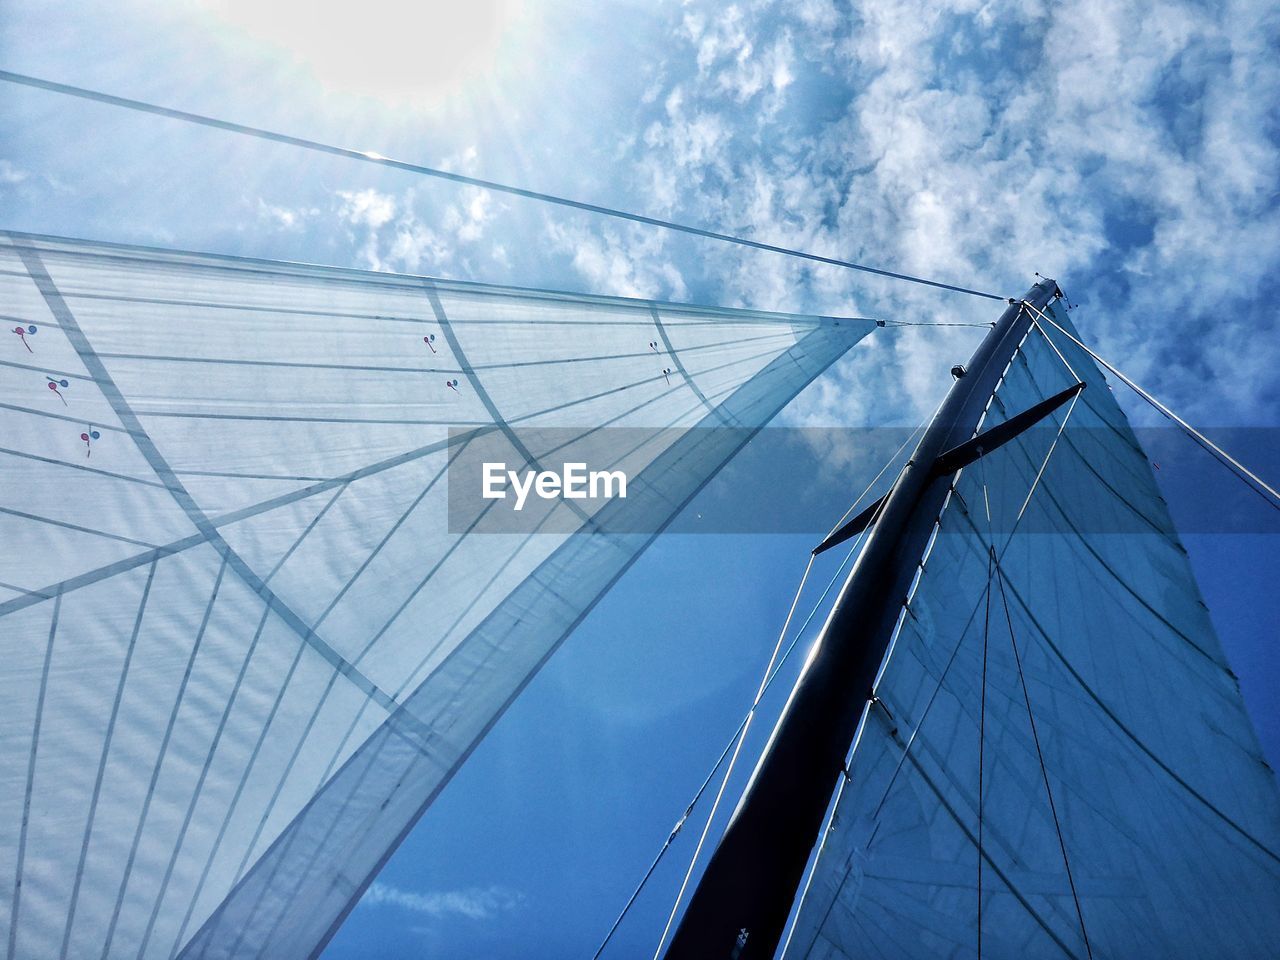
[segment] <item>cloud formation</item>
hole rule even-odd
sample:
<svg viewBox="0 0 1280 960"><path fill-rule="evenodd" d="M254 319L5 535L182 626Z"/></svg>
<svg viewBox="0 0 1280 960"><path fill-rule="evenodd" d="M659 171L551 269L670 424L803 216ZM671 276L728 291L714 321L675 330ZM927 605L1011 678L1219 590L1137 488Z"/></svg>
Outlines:
<svg viewBox="0 0 1280 960"><path fill-rule="evenodd" d="M826 3L809 2L781 15L769 4L699 5L682 13L647 127L626 157L659 212L778 243L1016 295L1030 285L1035 269L1056 277L1084 307L1077 320L1104 353L1120 358L1131 373L1205 422L1275 419L1280 354L1264 285L1280 259L1275 102L1280 101L1277 14L1265 4L1236 1L1217 6L1081 1L1063 4L958 2L948 6L907 0L858 5L844 18ZM993 305L717 247L682 272L711 269L723 282L721 300L763 307L873 313L903 319L990 320ZM827 385L807 396L800 417L848 421L860 409L854 386L892 368L895 382L885 385L922 416L945 383L937 373L972 348L971 334L893 334L892 358L863 351L844 365L844 390ZM595 255L578 250L573 264L593 284L672 274L662 252L629 246L630 267L599 269L616 240L610 228L595 228Z"/></svg>
<svg viewBox="0 0 1280 960"><path fill-rule="evenodd" d="M520 893L496 887L425 893L407 891L380 881L374 881L360 900L361 907L391 906L430 918L457 917L480 921L492 920L519 907L525 899Z"/></svg>

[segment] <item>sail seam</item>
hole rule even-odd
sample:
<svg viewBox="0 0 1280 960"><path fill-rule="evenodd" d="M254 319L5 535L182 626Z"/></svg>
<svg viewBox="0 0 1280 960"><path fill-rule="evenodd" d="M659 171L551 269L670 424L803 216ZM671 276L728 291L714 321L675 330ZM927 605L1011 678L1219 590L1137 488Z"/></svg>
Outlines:
<svg viewBox="0 0 1280 960"><path fill-rule="evenodd" d="M990 854L983 853L983 857L988 865L1009 891L1035 921L1064 953L1073 960L1079 960L1076 954L1057 935L1044 917L1037 911ZM976 848L976 837L960 816L937 783L925 769L919 758L913 754L907 752L906 757L959 829ZM900 737L895 739L900 743Z"/></svg>
<svg viewBox="0 0 1280 960"><path fill-rule="evenodd" d="M65 521L0 506L0 514L10 515L18 518L58 527L133 545L155 550L156 544L80 525Z"/></svg>
<svg viewBox="0 0 1280 960"><path fill-rule="evenodd" d="M403 374L445 374L453 372L452 368L361 364L348 364L225 357L176 356L166 355L100 351L99 356L105 359L122 359L149 362L184 363L260 367L275 369L312 369ZM557 358L474 364L472 370L511 369L630 359L652 356L651 352L637 352L584 356L566 356ZM741 343L793 339L793 334L787 333L742 338L734 342ZM47 368L10 361L0 361L4 365L39 372L55 372ZM694 345L684 348L684 353L720 348L721 343ZM59 375L85 380L92 380L87 375L58 371ZM482 325L474 321L464 321L463 325ZM704 322L689 326L702 326Z"/></svg>
<svg viewBox="0 0 1280 960"><path fill-rule="evenodd" d="M650 305L650 312L659 335L668 356L670 356L677 370L683 377L690 388L706 407L723 422L727 425L733 425L725 413L720 411L719 407L712 405L705 394L687 370L679 353L675 350L656 306Z"/></svg>
<svg viewBox="0 0 1280 960"><path fill-rule="evenodd" d="M23 809L15 860L15 881L9 922L8 949L7 953L9 960L14 960L22 889L25 855L39 741L54 645L59 619L62 596L60 591L56 596L52 613L36 704L31 746L27 766L27 774L24 794Z"/></svg>
<svg viewBox="0 0 1280 960"><path fill-rule="evenodd" d="M630 411L624 411L618 415L618 419L627 416L627 413L635 410L639 410L648 404L654 402L653 399L649 399L649 401L645 401L639 404ZM216 913L215 916L211 916L211 917L206 923L206 927L212 928L216 927L221 920L215 919ZM263 860L267 856L271 855L271 851L274 851L280 842L280 838L278 836L269 849L268 854L264 854L264 858L259 858ZM291 841L285 839L282 851L283 856L283 851L288 850L288 846L292 846ZM724 393L729 394L735 392L735 390L740 388L735 387L731 387L724 390ZM309 800L308 802L298 816L299 817L313 804ZM396 716L394 716L389 718L387 722L392 724L400 719ZM810 333L810 337L817 337L821 333L820 330L814 330L814 332ZM406 699L406 707L402 707L398 713L402 713L404 709L407 709L407 705L408 701ZM599 428L594 428L587 432L592 434L595 429L601 429ZM449 704L445 704L442 710L449 708ZM347 763L352 763L352 758L348 758ZM351 736L351 731L348 730L347 737ZM824 342L830 338L823 337ZM489 429L497 429L497 426L492 426L494 427ZM781 356L779 360L775 362L781 362ZM691 408L691 412L695 408ZM758 381L760 379L758 375ZM352 726L356 726L353 723ZM355 754L351 755L355 757ZM704 419L705 422L705 416Z"/></svg>
<svg viewBox="0 0 1280 960"><path fill-rule="evenodd" d="M544 469L538 460L518 436L507 420L502 416L492 398L483 385L474 367L470 364L447 315L434 284L429 280L423 282L430 305L462 373L467 376L482 404L500 430L529 466L540 472ZM578 504L565 499L564 504L580 518L585 526L599 532L597 524Z"/></svg>
<svg viewBox="0 0 1280 960"><path fill-rule="evenodd" d="M227 558L223 556L199 627L191 646L165 729L158 747L156 757L139 813L136 827L119 885L114 908L103 941L101 957L105 960L109 955L147 820L176 722L198 653L227 569ZM141 957L144 951L140 949L138 953Z"/></svg>
<svg viewBox="0 0 1280 960"><path fill-rule="evenodd" d="M209 519L210 526L215 528L229 525L354 482L423 457L497 428L489 425L472 431L426 445L358 469L342 476L322 481L306 488L285 494ZM150 562L157 557L181 552L209 541L208 533L203 531L146 552L105 565L39 589L27 591L30 596L18 597L0 604L0 617L52 597L51 591L63 590L72 591Z"/></svg>
<svg viewBox="0 0 1280 960"><path fill-rule="evenodd" d="M500 425L486 422L467 433L447 438L354 470L344 475L317 482L311 486L208 519L213 528L225 526L356 481L415 460L455 444L464 443L480 435L501 429ZM180 552L208 541L209 537L202 532L156 548L151 551L120 560L41 588L26 591L24 596L0 603L0 617L51 598L55 590L72 591L150 562L157 556ZM612 418L608 423L613 423L655 401L650 399ZM81 419L48 414L80 424ZM102 428L128 433L124 428L107 426ZM711 369L718 370L742 361L734 361ZM549 411L540 411L521 418L535 417ZM722 392L727 395L736 388L731 387ZM139 478L132 478L137 482L152 483ZM629 389L628 385L609 392ZM575 403L596 398L589 397Z"/></svg>
<svg viewBox="0 0 1280 960"><path fill-rule="evenodd" d="M989 547L989 553L1001 595L1002 603L1031 731L1054 826L1088 957L1092 960L1093 954L1073 873L1046 766L1029 694L1005 589L1005 574L1000 566L993 547Z"/></svg>
<svg viewBox="0 0 1280 960"><path fill-rule="evenodd" d="M188 925L203 889L227 829L236 810L244 788L247 784L268 731L271 727L305 647L299 645L295 651L293 660L278 689L272 706L260 728L256 742L241 772L240 779L231 801L227 806L224 816L179 930L173 950L175 954L181 945ZM269 582L303 541L312 531L345 490L345 486L339 488L326 504L315 516L265 578Z"/></svg>
<svg viewBox="0 0 1280 960"><path fill-rule="evenodd" d="M137 477L63 460L8 448L0 447L0 455L4 455L77 470L113 479L162 489L166 489L160 481L141 477Z"/></svg>
<svg viewBox="0 0 1280 960"><path fill-rule="evenodd" d="M297 635L302 642L311 646L363 692L376 700L390 712L395 708L394 700L376 684L351 664L301 619L284 601L279 598L229 545L179 481L93 349L44 266L38 252L32 247L16 246L16 250L49 308L62 325L69 341L142 454L152 467L196 528L227 561L238 577L266 602Z"/></svg>
<svg viewBox="0 0 1280 960"><path fill-rule="evenodd" d="M1108 362L1050 318L1036 310L1038 314L1081 348L1097 363L1112 373L1161 414L1175 423L1197 443L1217 459L1274 509L1280 509L1280 493L1264 481L1152 395Z"/></svg>
<svg viewBox="0 0 1280 960"><path fill-rule="evenodd" d="M1270 859L1280 865L1280 855L1254 836L1202 794L1162 759L1139 737L1134 733L1092 688L1066 657L1037 618L1014 584L1008 583L1009 589L1031 623L1058 660L1086 694L1125 736L1175 782L1213 814Z"/></svg>
<svg viewBox="0 0 1280 960"><path fill-rule="evenodd" d="M311 955L311 960L316 959L395 847L421 815L435 799L474 750L550 657L596 606L605 592L629 570L643 551L643 547L632 555L610 579L603 592L598 593L549 646L536 665L459 757L452 767L421 805L395 842L373 868L359 883L345 908L334 920ZM825 348L817 362L819 369L811 369L800 383L775 401L762 420L766 421L791 400L848 348L823 341ZM661 526L648 537L645 548L658 536L710 481L710 475L699 483ZM733 458L761 428L751 427L742 431L743 436L723 458L724 463ZM757 384L781 363L780 356L756 377ZM741 386L725 390L726 394L739 390ZM805 341L816 335L815 331L806 336ZM796 636L797 641L803 630L802 626Z"/></svg>
<svg viewBox="0 0 1280 960"><path fill-rule="evenodd" d="M1 229L0 236L7 237L15 247L35 242L74 247L73 257L128 265L141 269L159 269L176 266L269 278L318 282L353 288L383 287L408 293L419 291L424 280L433 283L439 289L461 294L617 306L634 309L654 306L685 314L731 315L736 322L817 324L828 319L880 323L872 318L824 316L614 296L531 287L521 287L329 265L261 259L243 256L75 238ZM256 307L210 303L212 307L244 309L267 313L291 313L359 319L402 319L379 314L314 311L263 305ZM202 301L189 301L123 297L111 294L76 293L81 298L120 299L124 302L153 302L177 305L201 305ZM0 275L9 274L26 278L26 273L0 270ZM425 318L401 318L408 322L432 322ZM25 322L25 318L0 316L1 319ZM647 321L616 321L647 326ZM558 323L575 323L579 321L547 321ZM60 255L63 250L45 250ZM503 321L467 321L481 323Z"/></svg>
<svg viewBox="0 0 1280 960"><path fill-rule="evenodd" d="M87 817L69 903L65 928L59 956L66 959L78 901L78 897L81 885L104 776L125 687L129 674L141 626L158 564L158 559L152 561L142 592L131 635L125 653L103 740Z"/></svg>
<svg viewBox="0 0 1280 960"><path fill-rule="evenodd" d="M175 954L183 942L183 938L221 845L258 758L284 698L284 693L288 688L301 659L304 647L300 644L296 649L290 665L278 687L273 704L260 728L254 747L243 768L234 794L227 808L215 839L179 930L174 949ZM346 489L346 485L339 488L298 537L265 578L269 582L282 567L297 548L314 529ZM260 820L257 830L259 835L265 823L265 814Z"/></svg>

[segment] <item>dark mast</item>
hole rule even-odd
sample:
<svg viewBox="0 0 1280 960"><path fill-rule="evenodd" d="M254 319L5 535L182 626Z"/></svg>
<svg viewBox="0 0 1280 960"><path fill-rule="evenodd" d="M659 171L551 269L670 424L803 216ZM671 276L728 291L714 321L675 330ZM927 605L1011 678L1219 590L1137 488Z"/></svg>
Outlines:
<svg viewBox="0 0 1280 960"><path fill-rule="evenodd" d="M939 456L972 438L989 397L1032 323L1031 312L1012 301L974 354L964 375L958 378L885 501L835 604L814 653L798 681L667 950L665 960L772 960L808 861L821 830L827 806L909 588L953 479L951 471L940 475L933 468ZM1055 281L1044 279L1029 290L1025 301L1042 310L1059 293Z"/></svg>

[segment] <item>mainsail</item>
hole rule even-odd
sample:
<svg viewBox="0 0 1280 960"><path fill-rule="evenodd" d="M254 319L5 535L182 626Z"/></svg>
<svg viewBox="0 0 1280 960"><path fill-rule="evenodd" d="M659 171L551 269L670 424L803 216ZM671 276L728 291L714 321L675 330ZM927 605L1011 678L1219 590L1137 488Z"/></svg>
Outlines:
<svg viewBox="0 0 1280 960"><path fill-rule="evenodd" d="M0 500L0 631L5 659L0 846L13 870L0 878L0 906L9 957L307 957L324 943L391 851L532 674L677 511L760 425L876 324L870 321L695 308L1 233L0 266L7 346L0 360L3 490ZM596 516L567 501L546 512L543 531L479 532L482 515L450 517L445 470L453 453L482 437L503 447L510 463L533 467L556 450L531 448L528 426L583 436L605 426L659 428L642 448L626 450L632 481L626 529L600 529Z"/></svg>
<svg viewBox="0 0 1280 960"><path fill-rule="evenodd" d="M984 430L1083 380L1088 384L1073 406L960 471L953 485L856 739L847 775L796 916L786 958L1076 957L1251 958L1280 955L1280 799L1146 457L1092 359L1064 334L1076 335L1063 309L1054 305L1024 339L989 403Z"/></svg>

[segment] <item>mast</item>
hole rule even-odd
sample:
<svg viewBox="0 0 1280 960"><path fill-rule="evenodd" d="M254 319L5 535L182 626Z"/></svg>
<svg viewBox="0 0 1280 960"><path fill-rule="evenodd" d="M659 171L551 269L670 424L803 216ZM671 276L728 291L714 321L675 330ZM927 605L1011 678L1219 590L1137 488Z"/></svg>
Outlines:
<svg viewBox="0 0 1280 960"><path fill-rule="evenodd" d="M665 954L666 960L765 960L773 958L807 863L822 827L826 809L910 586L952 482L952 472L940 475L933 469L939 456L973 437L987 402L1032 323L1031 313L1012 300L974 354L964 375L958 377L884 503L759 761ZM1057 283L1046 278L1028 290L1025 300L1041 310L1057 295Z"/></svg>

